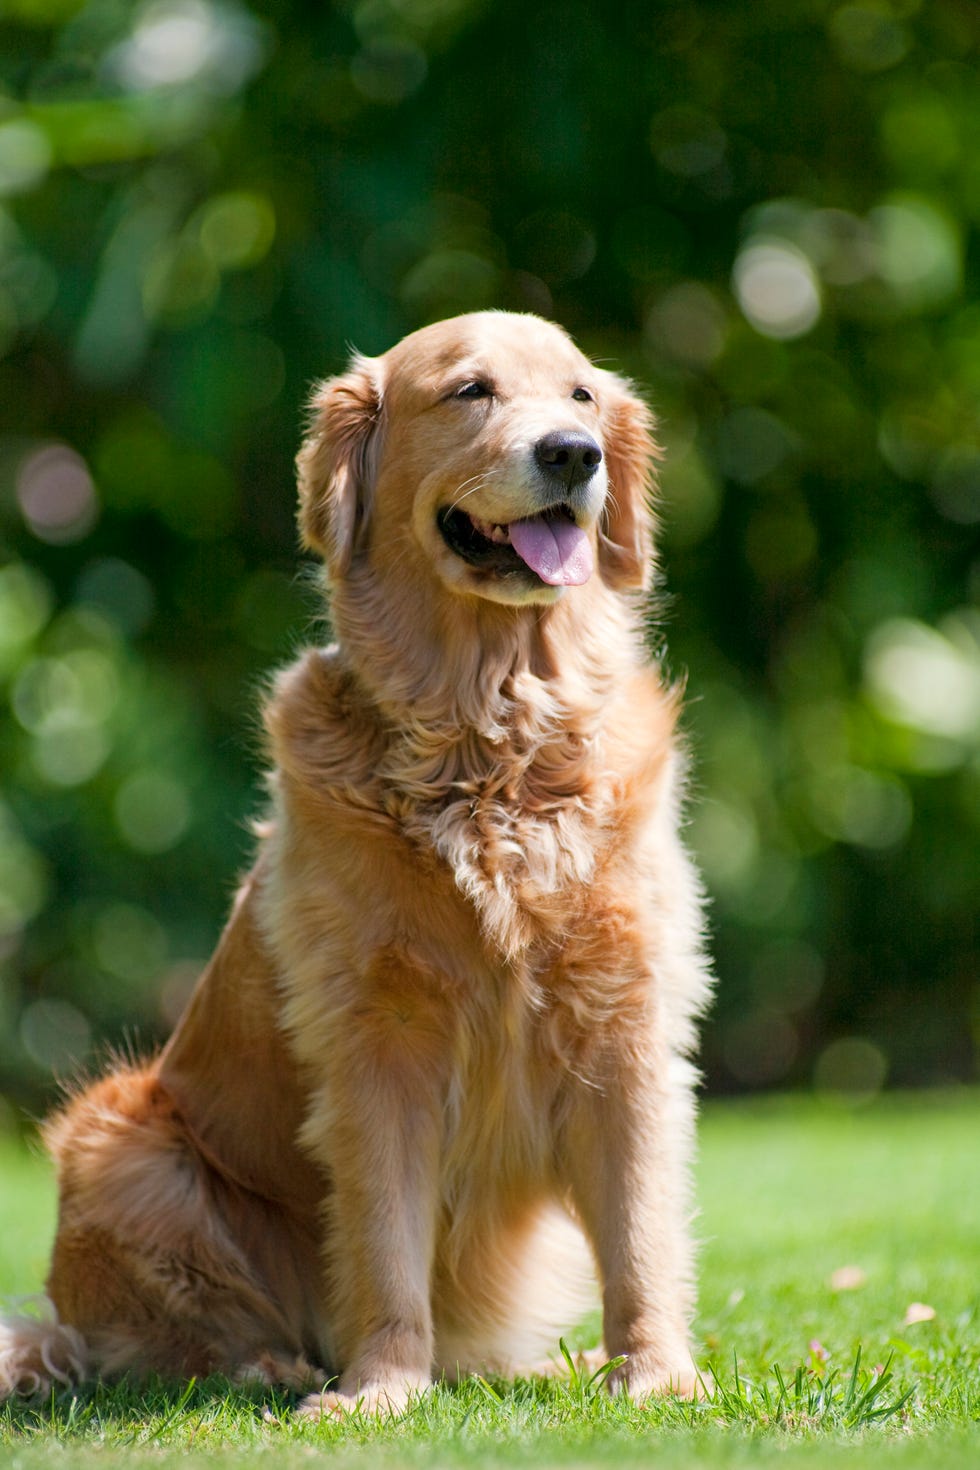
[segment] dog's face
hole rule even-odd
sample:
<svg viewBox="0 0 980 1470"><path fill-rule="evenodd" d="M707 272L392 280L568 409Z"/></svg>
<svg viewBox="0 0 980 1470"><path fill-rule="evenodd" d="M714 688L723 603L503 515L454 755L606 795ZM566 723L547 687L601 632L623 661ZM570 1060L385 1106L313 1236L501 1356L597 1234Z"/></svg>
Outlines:
<svg viewBox="0 0 980 1470"><path fill-rule="evenodd" d="M410 557L453 591L504 604L548 604L598 573L617 588L643 585L652 559L648 485L654 452L648 411L619 378L590 364L560 329L535 317L486 311L445 321L415 332L378 360L356 359L348 373L321 386L314 399L313 429L299 456L302 525L307 541L324 555L333 580L344 578L356 557L368 557L381 573L386 561Z"/></svg>

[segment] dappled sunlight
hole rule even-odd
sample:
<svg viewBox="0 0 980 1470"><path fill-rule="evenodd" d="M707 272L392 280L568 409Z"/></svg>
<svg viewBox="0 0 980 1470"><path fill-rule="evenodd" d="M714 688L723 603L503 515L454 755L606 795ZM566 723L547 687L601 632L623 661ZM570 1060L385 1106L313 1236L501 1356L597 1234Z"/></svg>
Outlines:
<svg viewBox="0 0 980 1470"><path fill-rule="evenodd" d="M815 1066L814 1082L817 1093L843 1099L852 1105L868 1103L881 1089L887 1079L888 1061L880 1047L863 1038L846 1036L833 1041L821 1051Z"/></svg>
<svg viewBox="0 0 980 1470"><path fill-rule="evenodd" d="M232 94L261 65L263 28L248 11L224 0L218 5L205 0L150 0L137 8L132 34L109 53L106 65L128 90L139 91L157 87L201 83Z"/></svg>
<svg viewBox="0 0 980 1470"><path fill-rule="evenodd" d="M938 630L910 619L892 619L875 628L866 648L865 667L869 694L884 716L928 734L947 737L963 742L965 760L969 748L980 749L980 615L973 611L945 619Z"/></svg>
<svg viewBox="0 0 980 1470"><path fill-rule="evenodd" d="M806 333L816 324L821 312L821 296L816 276L806 255L788 242L762 238L751 241L737 256L733 269L733 282L739 305L751 324L764 334L780 339L793 339Z"/></svg>
<svg viewBox="0 0 980 1470"><path fill-rule="evenodd" d="M36 187L46 175L52 160L52 149L46 134L42 129L28 119L16 119L0 123L0 195L13 194Z"/></svg>
<svg viewBox="0 0 980 1470"><path fill-rule="evenodd" d="M99 513L98 497L88 469L80 455L67 446L54 444L35 449L25 457L17 470L16 485L18 502L28 527L40 539L57 545L82 540L93 528Z"/></svg>
<svg viewBox="0 0 980 1470"><path fill-rule="evenodd" d="M129 847L139 853L160 853L171 850L186 833L191 821L191 806L186 786L174 777L153 768L136 771L121 784L116 795L113 811L120 834Z"/></svg>

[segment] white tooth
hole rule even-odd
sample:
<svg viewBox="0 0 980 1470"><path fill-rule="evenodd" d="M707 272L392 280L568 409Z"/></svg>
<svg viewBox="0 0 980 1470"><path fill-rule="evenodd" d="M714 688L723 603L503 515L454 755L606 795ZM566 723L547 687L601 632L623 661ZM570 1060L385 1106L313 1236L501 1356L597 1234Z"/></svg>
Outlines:
<svg viewBox="0 0 980 1470"><path fill-rule="evenodd" d="M470 514L469 518L474 530L480 535L495 544L504 545L511 545L509 525L493 523Z"/></svg>

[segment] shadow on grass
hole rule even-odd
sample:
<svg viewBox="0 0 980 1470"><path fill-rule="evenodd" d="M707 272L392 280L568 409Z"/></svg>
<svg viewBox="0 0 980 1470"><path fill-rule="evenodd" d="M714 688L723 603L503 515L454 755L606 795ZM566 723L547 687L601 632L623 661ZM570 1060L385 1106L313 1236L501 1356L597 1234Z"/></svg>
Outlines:
<svg viewBox="0 0 980 1470"><path fill-rule="evenodd" d="M7 1400L0 1408L0 1432L26 1435L75 1434L103 1429L123 1443L127 1429L133 1442L150 1443L184 1415L220 1414L236 1421L251 1420L258 1423L288 1415L303 1395L258 1383L239 1385L217 1374L204 1379L181 1382L156 1378L94 1382L50 1392L46 1397Z"/></svg>

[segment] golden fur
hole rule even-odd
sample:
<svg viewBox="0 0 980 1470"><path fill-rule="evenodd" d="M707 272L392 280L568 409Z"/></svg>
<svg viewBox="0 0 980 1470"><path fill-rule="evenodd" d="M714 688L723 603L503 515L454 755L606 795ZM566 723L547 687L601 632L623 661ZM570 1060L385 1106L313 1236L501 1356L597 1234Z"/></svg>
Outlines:
<svg viewBox="0 0 980 1470"><path fill-rule="evenodd" d="M708 998L696 876L678 838L677 701L643 653L641 593L651 574L651 415L621 379L590 364L558 328L532 317L483 312L430 326L318 388L299 464L302 534L326 561L336 645L310 651L279 677L265 713L273 764L270 817L218 948L170 1042L149 1065L122 1066L66 1104L45 1127L60 1179L60 1216L48 1289L63 1326L12 1319L0 1325L0 1392L28 1392L88 1372L225 1373L312 1388L302 1412L401 1407L436 1374L515 1366L551 1349L579 1311L593 1264L602 1288L605 1352L627 1357L610 1381L633 1394L693 1390L688 1167L692 1142L694 1021ZM439 532L438 515L454 505L486 528L537 515L549 498L534 446L555 432L601 447L602 462L576 492L574 517L595 555L596 571L577 586L505 575L465 559Z"/></svg>

